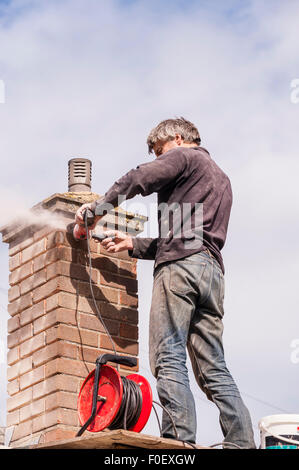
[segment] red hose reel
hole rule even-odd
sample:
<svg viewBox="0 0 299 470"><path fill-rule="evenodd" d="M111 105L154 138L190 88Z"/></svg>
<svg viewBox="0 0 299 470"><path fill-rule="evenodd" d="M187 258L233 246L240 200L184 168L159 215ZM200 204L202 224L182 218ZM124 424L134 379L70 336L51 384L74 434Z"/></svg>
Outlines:
<svg viewBox="0 0 299 470"><path fill-rule="evenodd" d="M112 354L104 354L97 359L96 363L96 367L86 378L81 387L78 398L78 410L79 420L82 427L77 434L79 437L86 429L91 432L98 432L110 427L115 429L118 423L123 422L122 418L125 411L131 406L131 416L133 413L133 423L127 430L138 432L142 431L148 420L151 412L153 399L151 387L148 381L142 376L138 374L131 374L123 378L120 375L114 368L106 364L106 362L112 362L126 365L132 367L137 364L137 359L126 356L120 356ZM134 399L130 404L133 391L138 394L138 407L136 408ZM128 388L133 390L127 393Z"/></svg>

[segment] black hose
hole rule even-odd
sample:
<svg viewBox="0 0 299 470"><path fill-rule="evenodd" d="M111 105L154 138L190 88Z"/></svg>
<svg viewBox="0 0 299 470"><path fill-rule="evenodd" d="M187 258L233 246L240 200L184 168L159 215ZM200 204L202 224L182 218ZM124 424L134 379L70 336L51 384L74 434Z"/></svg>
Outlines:
<svg viewBox="0 0 299 470"><path fill-rule="evenodd" d="M119 429L129 429L133 427L137 422L140 416L141 411L142 407L142 394L139 385L133 381L125 377L121 377L123 385L123 395L120 407L116 416L113 421L109 427L110 430Z"/></svg>
<svg viewBox="0 0 299 470"><path fill-rule="evenodd" d="M96 311L97 315L103 326L109 338L115 355L116 355L116 350L114 342L104 322L96 302L92 282L92 264L90 248L89 240L88 235L89 234L88 225L87 211L85 211L84 216L85 225L87 241L88 256L89 266L89 284L92 297L93 301ZM117 368L118 370L118 365Z"/></svg>

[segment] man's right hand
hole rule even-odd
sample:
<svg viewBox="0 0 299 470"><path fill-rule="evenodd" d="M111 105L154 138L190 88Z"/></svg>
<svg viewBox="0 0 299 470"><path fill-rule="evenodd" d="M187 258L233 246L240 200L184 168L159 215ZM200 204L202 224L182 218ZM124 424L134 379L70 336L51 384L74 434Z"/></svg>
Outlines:
<svg viewBox="0 0 299 470"><path fill-rule="evenodd" d="M80 225L84 225L84 213L86 209L90 209L91 207L91 203L85 203L87 204L83 204L77 211L75 217L75 223Z"/></svg>
<svg viewBox="0 0 299 470"><path fill-rule="evenodd" d="M108 230L104 232L106 236L108 237L101 241L101 246L102 246L110 253L116 253L122 251L129 250L133 250L133 241L131 236L124 232L119 231L115 230Z"/></svg>
<svg viewBox="0 0 299 470"><path fill-rule="evenodd" d="M75 223L80 225L84 225L84 214L85 210L90 209L91 209L91 203L84 203L77 211L75 217ZM101 217L97 216L98 217L95 216L94 222L93 224L89 226L89 230L93 230Z"/></svg>

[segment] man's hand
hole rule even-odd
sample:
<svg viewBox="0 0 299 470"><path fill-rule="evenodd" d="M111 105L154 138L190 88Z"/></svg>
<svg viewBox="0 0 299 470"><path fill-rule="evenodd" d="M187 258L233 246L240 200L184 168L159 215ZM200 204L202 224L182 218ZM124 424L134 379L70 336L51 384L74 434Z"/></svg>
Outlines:
<svg viewBox="0 0 299 470"><path fill-rule="evenodd" d="M92 203L85 203L87 204L83 204L77 211L75 217L75 223L81 225L85 225L84 220L84 214L85 210L90 209L91 209L91 207ZM101 217L97 216L99 217L95 217L94 222L93 224L88 227L91 230L93 230Z"/></svg>
<svg viewBox="0 0 299 470"><path fill-rule="evenodd" d="M132 250L133 248L133 244L132 237L129 235L123 232L115 230L107 230L109 231L105 231L105 234L109 236L102 241L101 242L101 246L103 246L108 252L112 253L116 253L122 251L128 250Z"/></svg>

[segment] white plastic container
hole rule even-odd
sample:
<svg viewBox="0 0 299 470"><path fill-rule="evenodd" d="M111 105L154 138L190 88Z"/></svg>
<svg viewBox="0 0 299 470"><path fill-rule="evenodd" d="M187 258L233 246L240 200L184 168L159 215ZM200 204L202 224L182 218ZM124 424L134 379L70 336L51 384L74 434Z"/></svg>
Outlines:
<svg viewBox="0 0 299 470"><path fill-rule="evenodd" d="M259 422L259 426L261 439L261 449L299 449L299 414L282 414L280 415L273 415L262 418Z"/></svg>

